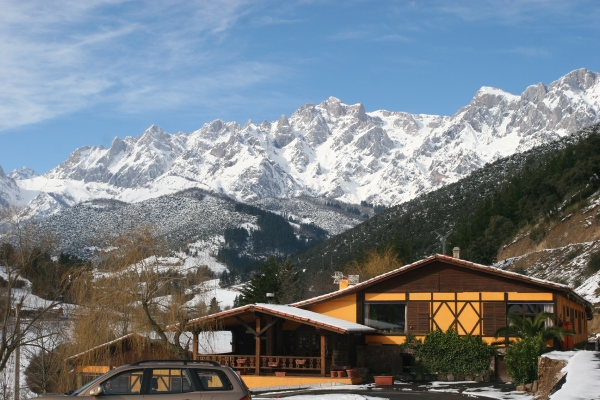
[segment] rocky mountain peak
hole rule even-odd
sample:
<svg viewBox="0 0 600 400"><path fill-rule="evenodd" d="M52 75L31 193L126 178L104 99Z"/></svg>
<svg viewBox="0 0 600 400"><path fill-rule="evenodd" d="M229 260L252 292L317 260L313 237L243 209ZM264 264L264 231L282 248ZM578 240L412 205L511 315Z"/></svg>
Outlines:
<svg viewBox="0 0 600 400"><path fill-rule="evenodd" d="M522 99L530 102L535 103L542 101L545 97L548 91L548 89L544 84L540 82L539 84L528 86L521 96Z"/></svg>
<svg viewBox="0 0 600 400"><path fill-rule="evenodd" d="M288 120L284 113L282 114L278 121L278 126L285 127L289 127L290 125Z"/></svg>
<svg viewBox="0 0 600 400"><path fill-rule="evenodd" d="M471 101L469 106L474 107L494 108L502 103L508 103L519 100L519 96L514 95L497 88L485 86L479 89Z"/></svg>
<svg viewBox="0 0 600 400"><path fill-rule="evenodd" d="M141 143L150 143L157 140L160 141L168 140L170 135L162 130L160 127L153 124L144 132L140 140Z"/></svg>
<svg viewBox="0 0 600 400"><path fill-rule="evenodd" d="M289 118L284 115L274 122L263 121L260 126L215 120L188 134L170 135L154 124L140 136L114 140L110 149L83 147L74 151L67 160L43 177L66 180L64 184L44 185L44 179L33 180L39 187L27 186L28 195L38 191L36 206L50 211L100 197L132 202L195 187L222 194L243 201L268 197L291 198L302 195L335 198L350 203L396 204L457 180L489 162L557 139L600 120L600 87L598 74L585 70L577 70L546 86L542 83L528 87L520 97L499 89L483 86L471 101L452 117L384 111L366 112L363 103L348 105L333 96L317 105L307 104L298 108Z"/></svg>
<svg viewBox="0 0 600 400"><path fill-rule="evenodd" d="M9 177L15 180L19 180L30 179L39 176L33 169L23 166L14 170L8 174ZM1 170L1 165L0 168L0 173L2 173Z"/></svg>
<svg viewBox="0 0 600 400"><path fill-rule="evenodd" d="M589 89L598 83L599 74L588 70L583 68L572 71L557 81L558 84L568 85L572 89L577 91L581 90L585 90Z"/></svg>

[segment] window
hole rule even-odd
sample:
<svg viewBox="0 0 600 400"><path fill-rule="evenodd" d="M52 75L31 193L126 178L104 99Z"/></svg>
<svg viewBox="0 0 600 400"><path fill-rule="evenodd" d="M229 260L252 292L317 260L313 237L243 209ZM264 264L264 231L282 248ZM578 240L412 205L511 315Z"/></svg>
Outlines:
<svg viewBox="0 0 600 400"><path fill-rule="evenodd" d="M191 385L185 369L175 368L177 369L153 369L150 381L149 394L183 393L192 391L192 387Z"/></svg>
<svg viewBox="0 0 600 400"><path fill-rule="evenodd" d="M101 384L103 394L108 395L140 394L142 385L143 370L133 370L131 371L127 371L113 377Z"/></svg>
<svg viewBox="0 0 600 400"><path fill-rule="evenodd" d="M406 309L406 303L365 303L365 325L376 328L385 333L405 333Z"/></svg>
<svg viewBox="0 0 600 400"><path fill-rule="evenodd" d="M214 370L210 370L192 369L193 373L197 375L202 386L202 390L209 391L230 390L234 389L230 381L222 371Z"/></svg>
<svg viewBox="0 0 600 400"><path fill-rule="evenodd" d="M534 318L538 314L543 312L550 313L554 313L554 305L549 303L507 303L507 313L511 313L523 316L523 317ZM548 318L545 323L546 326L553 326L554 324L552 319Z"/></svg>

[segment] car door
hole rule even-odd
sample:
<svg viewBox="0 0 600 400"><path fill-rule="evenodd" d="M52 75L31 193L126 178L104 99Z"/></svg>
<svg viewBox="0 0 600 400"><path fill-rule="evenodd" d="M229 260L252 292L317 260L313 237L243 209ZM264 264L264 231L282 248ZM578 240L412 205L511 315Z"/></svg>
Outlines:
<svg viewBox="0 0 600 400"><path fill-rule="evenodd" d="M148 380L147 391L144 396L144 400L201 400L201 392L195 390L188 372L186 368L180 368L166 367L164 368L154 368L147 374Z"/></svg>
<svg viewBox="0 0 600 400"><path fill-rule="evenodd" d="M99 385L102 390L102 397L106 397L112 400L143 400L144 369L131 369L133 370L128 370L111 377Z"/></svg>

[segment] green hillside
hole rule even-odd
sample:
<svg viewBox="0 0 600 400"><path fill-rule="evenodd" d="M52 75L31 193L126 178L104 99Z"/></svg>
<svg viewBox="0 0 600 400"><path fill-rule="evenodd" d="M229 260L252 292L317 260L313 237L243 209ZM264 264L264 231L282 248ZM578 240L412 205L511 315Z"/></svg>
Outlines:
<svg viewBox="0 0 600 400"><path fill-rule="evenodd" d="M447 255L455 245L462 249L461 258L486 264L492 263L501 245L515 234L519 228L537 224L540 220L553 218L560 210L593 194L600 186L600 124L582 130L562 139L489 164L460 181L397 206L393 207L361 224L294 257L293 261L300 268L311 270L327 270L342 269L350 261L363 259L368 251L385 249L390 247L397 253L405 264L428 255L441 252L441 243L435 231L441 234L452 231L445 248Z"/></svg>

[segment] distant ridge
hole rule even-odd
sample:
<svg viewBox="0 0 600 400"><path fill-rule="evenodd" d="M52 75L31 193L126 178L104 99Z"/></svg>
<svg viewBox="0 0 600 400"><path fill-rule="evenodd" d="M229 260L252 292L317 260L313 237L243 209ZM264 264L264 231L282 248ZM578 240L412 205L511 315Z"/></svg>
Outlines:
<svg viewBox="0 0 600 400"><path fill-rule="evenodd" d="M513 95L496 88L482 87L468 104L451 117L378 110L368 113L362 104L347 105L333 96L318 105L308 104L301 107L288 117L284 115L276 121L257 124L250 122L243 126L235 122L213 121L190 133L168 134L154 124L139 137L115 138L110 148L84 147L75 150L66 161L42 176L16 172L0 177L0 202L28 205L32 214L41 217L95 198L112 198L130 203L137 202L191 188L198 188L245 202L269 198L287 199L305 196L333 199L358 204L362 201L372 204L395 205L460 179L490 162L558 139L572 132L600 121L600 79L597 73L580 68L547 85L540 83L529 87L520 95Z"/></svg>

